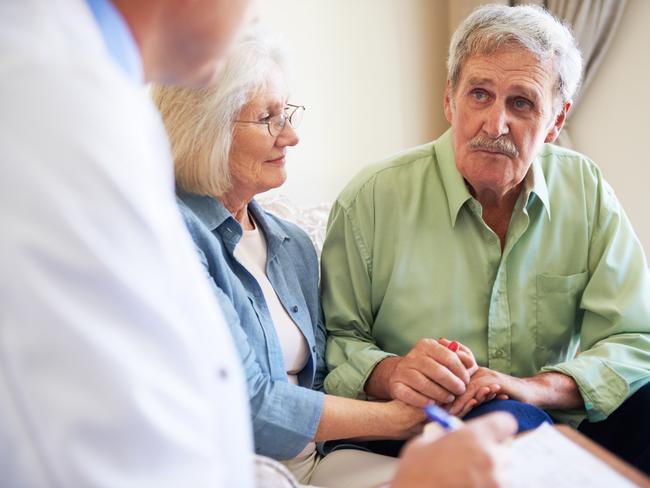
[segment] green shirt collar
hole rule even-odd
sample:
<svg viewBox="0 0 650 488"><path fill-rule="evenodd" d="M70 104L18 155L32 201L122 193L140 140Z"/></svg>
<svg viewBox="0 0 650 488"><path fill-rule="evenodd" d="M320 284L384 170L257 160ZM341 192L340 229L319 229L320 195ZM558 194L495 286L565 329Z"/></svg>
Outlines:
<svg viewBox="0 0 650 488"><path fill-rule="evenodd" d="M439 138L433 144L442 182L446 193L450 219L454 228L460 210L465 203L473 198L468 189L462 176L457 169L452 141L452 129L450 128ZM527 175L524 180L525 201L527 206L533 193L539 198L543 205L549 218L551 217L548 189L539 158L535 158Z"/></svg>
<svg viewBox="0 0 650 488"><path fill-rule="evenodd" d="M464 203L472 198L463 178L456 167L452 139L452 129L450 128L439 138L434 143L434 149L440 173L441 180L446 193L450 219L454 228L460 210Z"/></svg>
<svg viewBox="0 0 650 488"><path fill-rule="evenodd" d="M539 198L543 205L550 221L551 215L551 211L549 195L547 184L539 157L536 157L531 166L532 170L526 175L527 206L530 201L530 194L533 193Z"/></svg>

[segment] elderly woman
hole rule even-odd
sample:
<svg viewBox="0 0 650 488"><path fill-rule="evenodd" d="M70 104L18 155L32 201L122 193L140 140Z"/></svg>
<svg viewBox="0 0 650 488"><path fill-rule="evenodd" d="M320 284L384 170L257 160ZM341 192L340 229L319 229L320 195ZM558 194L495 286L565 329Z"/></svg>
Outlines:
<svg viewBox="0 0 650 488"><path fill-rule="evenodd" d="M171 139L180 208L231 329L242 360L247 381L255 439L256 452L283 460L301 482L330 486L374 486L391 478L395 459L356 450L338 450L323 459L316 449L316 441L352 438L406 438L421 427L422 412L398 402L367 402L323 394L325 334L318 291L318 264L315 249L306 234L296 226L263 210L253 197L285 183L287 149L300 141L296 129L305 107L289 103L283 58L277 46L257 33L242 40L230 56L213 88L194 90L154 87L153 94Z"/></svg>

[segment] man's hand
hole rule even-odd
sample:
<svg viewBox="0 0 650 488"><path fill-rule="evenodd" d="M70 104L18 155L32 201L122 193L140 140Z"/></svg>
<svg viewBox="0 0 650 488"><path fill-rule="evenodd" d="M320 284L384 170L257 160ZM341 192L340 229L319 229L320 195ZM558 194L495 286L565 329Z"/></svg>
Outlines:
<svg viewBox="0 0 650 488"><path fill-rule="evenodd" d="M472 368L473 356L461 355L451 351L444 345L432 339L420 339L409 353L398 361L388 378L388 388L391 398L398 399L410 405L421 408L432 401L441 404L448 404L454 401L456 397L465 393L466 387L470 380L470 374L467 367ZM467 365L463 363L463 358L467 361Z"/></svg>
<svg viewBox="0 0 650 488"><path fill-rule="evenodd" d="M408 444L404 449L395 478L391 484L391 488L425 488L429 487L444 488L465 486L482 487L496 487L505 486L506 470L508 451L502 443L517 431L517 421L508 413L494 413L469 422L462 428L433 441L420 437Z"/></svg>

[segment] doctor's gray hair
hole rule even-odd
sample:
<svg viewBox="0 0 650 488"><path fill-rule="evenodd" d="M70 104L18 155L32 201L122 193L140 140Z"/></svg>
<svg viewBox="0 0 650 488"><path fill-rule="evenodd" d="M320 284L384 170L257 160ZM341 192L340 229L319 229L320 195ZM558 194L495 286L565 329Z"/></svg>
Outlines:
<svg viewBox="0 0 650 488"><path fill-rule="evenodd" d="M286 74L284 50L277 39L268 36L256 29L241 38L232 49L213 84L206 88L182 88L162 86L154 86L151 91L152 97L160 112L170 140L177 186L185 191L200 195L221 196L231 188L229 161L234 123L243 106L265 86L265 81L274 63Z"/></svg>
<svg viewBox="0 0 650 488"><path fill-rule="evenodd" d="M560 105L572 99L579 87L582 76L582 56L570 29L541 7L530 5L525 5L512 7L500 5L486 5L475 10L464 20L453 35L450 44L447 66L448 70L448 79L453 90L457 87L464 64L471 56L492 54L504 45L518 45L535 55L540 61L552 60L556 69L558 77L556 89L556 104Z"/></svg>

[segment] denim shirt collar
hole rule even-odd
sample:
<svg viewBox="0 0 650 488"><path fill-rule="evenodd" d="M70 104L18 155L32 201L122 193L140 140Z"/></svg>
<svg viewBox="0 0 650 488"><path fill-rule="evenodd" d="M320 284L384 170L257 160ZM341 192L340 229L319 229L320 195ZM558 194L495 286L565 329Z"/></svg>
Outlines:
<svg viewBox="0 0 650 488"><path fill-rule="evenodd" d="M248 207L256 223L261 227L267 242L267 260L269 261L275 257L284 242L290 240L290 238L273 219L267 217L266 213L258 203L254 199L249 202Z"/></svg>
<svg viewBox="0 0 650 488"><path fill-rule="evenodd" d="M211 232L217 232L232 254L243 233L241 225L218 198L194 194L177 189L177 195L196 215ZM276 256L284 241L291 240L284 230L272 219L267 217L266 213L254 199L249 202L248 207L257 225L261 227L267 243L267 262Z"/></svg>

